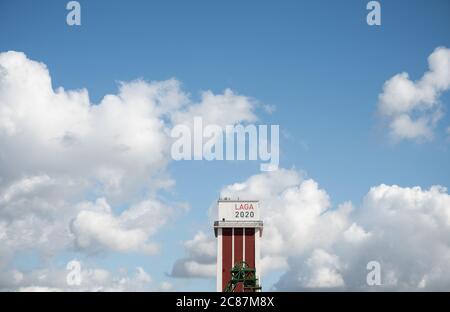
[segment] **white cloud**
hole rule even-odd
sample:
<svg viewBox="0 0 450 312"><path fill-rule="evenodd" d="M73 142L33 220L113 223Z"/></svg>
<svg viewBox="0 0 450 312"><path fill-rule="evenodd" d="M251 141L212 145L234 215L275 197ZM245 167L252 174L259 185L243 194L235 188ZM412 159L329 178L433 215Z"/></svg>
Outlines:
<svg viewBox="0 0 450 312"><path fill-rule="evenodd" d="M146 272L145 271L142 267L137 267L137 269L136 280L141 282L148 283L152 281L152 279L150 275Z"/></svg>
<svg viewBox="0 0 450 312"><path fill-rule="evenodd" d="M62 290L57 288L53 288L38 286L28 286L26 287L22 287L18 289L18 292L61 292Z"/></svg>
<svg viewBox="0 0 450 312"><path fill-rule="evenodd" d="M250 177L244 181L226 186L222 189L221 196L236 198L259 199L265 229L261 242L263 274L272 271L285 270L273 288L279 290L340 289L353 290L447 290L450 286L450 196L444 187L434 186L427 190L417 187L410 188L393 185L380 185L370 189L360 206L354 207L352 203L346 202L333 209L328 195L314 180L302 178L298 171L281 169L280 171L258 174ZM366 283L367 266L368 261L378 261L381 265L381 286L369 287ZM210 261L203 261L204 266L214 264L216 260L212 257ZM271 285L263 285L265 289L270 289ZM215 240L211 234L208 239Z"/></svg>
<svg viewBox="0 0 450 312"><path fill-rule="evenodd" d="M262 247L263 254L274 255L280 255L293 253L301 253L313 246L322 245L326 246L332 242L334 235L347 226L346 215L351 211L351 207L345 205L336 210L331 210L329 198L326 192L320 189L315 181L310 179L304 180L299 173L294 170L283 169L272 173L255 175L243 183L231 185L224 188L221 193L222 197L258 199L261 201L265 225Z"/></svg>
<svg viewBox="0 0 450 312"><path fill-rule="evenodd" d="M391 133L395 139L414 139L419 138L428 140L433 138L433 132L429 124L429 119L426 117L422 117L415 120L412 120L410 116L406 114L402 114L397 117L392 121L390 125Z"/></svg>
<svg viewBox="0 0 450 312"><path fill-rule="evenodd" d="M306 276L300 276L299 283L305 287L310 288L339 287L344 286L344 282L342 277L340 273L339 274L340 266L339 259L336 255L332 255L321 249L317 249L312 252L311 257L307 260L305 262L307 269L306 271L308 275Z"/></svg>
<svg viewBox="0 0 450 312"><path fill-rule="evenodd" d="M1 171L4 179L16 178L26 173L44 172L50 176L57 174L69 174L73 177L87 178L92 176L102 182L103 187L111 187L110 191L118 191L121 183L142 178L143 172L148 175L166 163L164 151L167 147L168 141L164 133L164 127L155 111L172 98L171 92L177 92L177 81L148 84L142 81L138 81L122 85L118 95L106 95L98 105L92 105L89 101L87 90L65 91L61 88L53 91L49 74L45 65L27 59L23 53L8 52L0 54L1 81L0 104L0 139L3 149ZM168 91L168 84L173 91Z"/></svg>
<svg viewBox="0 0 450 312"><path fill-rule="evenodd" d="M257 117L255 116L254 111L256 104L255 100L245 96L237 94L230 89L226 89L223 94L214 95L211 91L206 91L201 94L201 102L184 108L179 111L174 112L172 119L174 124L184 124L191 125L193 121L194 117L201 116L205 125L211 124L223 127L227 125L232 125L243 121L248 122L256 121Z"/></svg>
<svg viewBox="0 0 450 312"><path fill-rule="evenodd" d="M0 199L0 203L5 203L9 202L16 197L18 197L24 194L28 194L34 191L38 188L42 186L51 185L52 183L51 179L48 176L45 175L41 176L36 176L23 179L9 186L2 194Z"/></svg>
<svg viewBox="0 0 450 312"><path fill-rule="evenodd" d="M174 79L149 82L139 80L121 83L117 94L107 94L97 103L91 103L87 89L67 90L61 87L54 89L47 65L28 59L24 53L11 51L0 54L0 269L7 267L14 255L21 250L35 251L47 260L61 252L76 246L78 251L91 253L101 251L155 253L159 244L152 237L180 210L184 210L180 204L163 204L158 195L160 191L175 185L165 168L170 161L170 129L174 123L187 122L194 114L212 122L224 123L254 120L254 100L227 89L222 95L205 91L198 102L194 101L181 88L180 82ZM23 282L20 287L53 287Z"/></svg>
<svg viewBox="0 0 450 312"><path fill-rule="evenodd" d="M152 238L175 212L176 207L169 207L156 199L158 190L174 185L165 171L169 158L169 128L174 123L188 123L198 114L210 123L225 124L255 120L253 100L229 90L217 96L206 90L199 103L193 102L175 79L159 82L136 81L120 85L118 94L105 96L97 105L90 102L87 90L66 91L52 88L50 75L45 65L28 59L22 52L0 53L0 268L1 289L52 290L65 289L66 270L38 269L28 273L4 269L18 250L36 250L42 255L51 257L75 244L81 251L156 252L158 244ZM224 187L221 195L260 199L265 225L262 248L264 271L275 267L287 269L276 285L277 289L302 289L314 287L340 287L350 289L365 289L365 266L369 260L378 260L382 266L383 289L447 289L450 285L450 198L445 188L434 186L428 190L382 185L370 189L360 207L354 208L350 202L333 208L327 193L312 179L305 180L296 170L281 170L255 175L245 181ZM411 82L405 74L395 76L386 83L379 105L380 113L392 123L394 137L429 139L440 116L438 96L450 86L448 49L440 48L429 57L430 70L417 82ZM186 257L176 262L171 276L210 277L215 275L215 239L210 235L198 233L194 239L185 243ZM86 290L109 290L142 289L152 278L139 267L135 275L117 276L100 268L84 271ZM126 204L124 210L116 211L116 204ZM106 198L91 202L87 198Z"/></svg>
<svg viewBox="0 0 450 312"><path fill-rule="evenodd" d="M160 286L159 290L164 291L162 292L167 292L172 290L173 289L173 285L169 282L165 281L161 283Z"/></svg>
<svg viewBox="0 0 450 312"><path fill-rule="evenodd" d="M195 235L193 239L183 243L187 255L186 257L178 260L174 263L171 274L172 277L190 277L209 278L215 276L216 272L216 267L215 263L216 257L216 242L214 238L200 231Z"/></svg>
<svg viewBox="0 0 450 312"><path fill-rule="evenodd" d="M66 91L62 88L53 91L50 75L45 65L28 59L23 53L11 51L0 54L0 142L2 149L0 168L3 182L21 179L24 175L33 176L45 174L50 177L64 175L69 175L72 180L80 179L90 182L95 179L97 191L110 196L121 196L127 198L146 185L161 185L161 183L150 184L151 178L158 179L170 158L169 148L172 140L168 134L170 127L174 124L192 122L193 116L201 116L205 122L219 124L218 125L256 120L254 100L226 89L223 94L214 94L210 91L203 92L201 100L197 103L191 100L188 95L181 90L179 82L174 79L158 82L149 82L138 80L121 84L117 95L108 94L97 104L90 103L87 89Z"/></svg>
<svg viewBox="0 0 450 312"><path fill-rule="evenodd" d="M201 258L199 257L216 258L216 242L210 239L210 236L206 235L205 233L200 231L195 235L193 239L185 242L184 246L188 253L192 258Z"/></svg>
<svg viewBox="0 0 450 312"><path fill-rule="evenodd" d="M433 131L442 115L439 98L442 93L450 88L450 49L439 47L429 56L428 60L429 70L417 81L411 81L408 74L404 72L396 75L384 83L383 91L379 96L378 110L381 116L386 119L389 125L391 137L395 140L409 139L422 140L430 140L433 136Z"/></svg>
<svg viewBox="0 0 450 312"><path fill-rule="evenodd" d="M364 229L355 223L353 223L343 234L346 241L353 243L358 243L362 242L371 237L371 233L364 231Z"/></svg>
<svg viewBox="0 0 450 312"><path fill-rule="evenodd" d="M152 254L158 251L157 245L148 242L150 236L166 223L168 219L173 213L172 209L163 205L159 202L152 200L147 200L129 208L118 216L114 216L110 207L104 198L97 200L95 204L89 203L84 203L80 204L78 209L80 210L71 223L71 230L74 235L77 246L82 249L97 251L103 249L124 252L133 251Z"/></svg>
<svg viewBox="0 0 450 312"><path fill-rule="evenodd" d="M279 255L263 255L260 262L261 264L261 275L264 276L264 274L271 271L280 270L285 271L289 269L289 265L287 259L287 257Z"/></svg>
<svg viewBox="0 0 450 312"><path fill-rule="evenodd" d="M158 290L158 287L152 284L152 278L142 267L136 267L134 271L129 273L125 271L119 272L114 272L99 268L84 268L84 264L80 263L82 265L80 285L69 285L67 282L67 275L69 271L63 269L51 268L39 269L28 272L8 271L3 271L0 277L0 291L7 291L32 292L62 292L93 291L104 292L127 291L145 291ZM11 278L12 274L21 274L21 281L16 281Z"/></svg>
<svg viewBox="0 0 450 312"><path fill-rule="evenodd" d="M216 272L216 267L215 263L203 263L188 259L179 259L173 266L171 276L174 277L187 277L206 278L210 278L215 276Z"/></svg>

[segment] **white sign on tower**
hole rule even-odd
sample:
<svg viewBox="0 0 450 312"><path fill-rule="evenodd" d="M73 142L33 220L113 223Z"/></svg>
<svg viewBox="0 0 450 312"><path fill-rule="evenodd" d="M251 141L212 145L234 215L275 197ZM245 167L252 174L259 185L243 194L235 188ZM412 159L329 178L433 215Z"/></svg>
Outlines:
<svg viewBox="0 0 450 312"><path fill-rule="evenodd" d="M218 206L218 214L219 220L224 221L254 221L259 220L259 205L258 201L229 201L225 200L223 201L219 201Z"/></svg>

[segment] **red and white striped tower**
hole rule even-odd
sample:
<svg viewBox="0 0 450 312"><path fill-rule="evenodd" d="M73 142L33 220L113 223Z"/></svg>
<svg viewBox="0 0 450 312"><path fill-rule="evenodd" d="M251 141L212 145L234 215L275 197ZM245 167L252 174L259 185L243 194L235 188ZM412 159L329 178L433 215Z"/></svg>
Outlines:
<svg viewBox="0 0 450 312"><path fill-rule="evenodd" d="M217 238L217 291L222 292L231 278L231 268L237 263L244 261L252 268L256 268L256 277L260 282L260 239L262 235L263 223L260 219L259 208L259 202L254 200L233 200L225 198L218 200L218 221L214 222L215 235ZM244 291L239 284L235 291Z"/></svg>

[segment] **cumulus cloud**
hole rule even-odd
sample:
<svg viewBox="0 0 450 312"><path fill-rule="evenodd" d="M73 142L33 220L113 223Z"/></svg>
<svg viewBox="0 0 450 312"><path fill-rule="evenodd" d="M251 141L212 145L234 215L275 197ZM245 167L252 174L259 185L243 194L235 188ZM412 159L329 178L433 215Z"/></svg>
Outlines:
<svg viewBox="0 0 450 312"><path fill-rule="evenodd" d="M439 98L442 93L450 88L450 49L443 47L438 47L428 58L428 62L429 70L417 81L410 80L408 73L404 72L396 75L386 81L383 88L383 92L379 95L378 110L381 116L387 120L389 127L391 137L396 141L404 139L425 140L429 140L433 138L433 131L443 114L440 105Z"/></svg>
<svg viewBox="0 0 450 312"><path fill-rule="evenodd" d="M0 55L1 80L0 93L0 141L3 146L1 168L3 181L20 177L25 174L44 172L49 175L68 174L73 178L84 178L91 177L101 182L102 190L112 193L122 191L123 187L145 178L161 168L166 162L164 151L169 143L159 116L155 111L161 113L158 106L173 101L178 84L175 80L151 83L139 81L121 85L118 95L106 95L97 106L90 103L87 90L66 91L61 88L53 91L49 73L45 65L28 59L23 53L7 52Z"/></svg>
<svg viewBox="0 0 450 312"><path fill-rule="evenodd" d="M28 59L23 53L13 51L0 54L0 143L2 147L0 168L3 182L21 178L25 175L36 175L44 173L50 176L63 174L84 180L95 179L101 192L111 195L123 193L132 189L138 189L151 177L162 170L170 158L168 152L171 140L168 134L170 127L174 124L192 122L194 116L199 116L208 122L220 124L255 120L253 99L239 95L228 89L222 94L214 94L210 91L203 92L199 103L192 101L186 93L181 90L179 81L173 79L157 82L149 82L138 80L121 84L117 95L108 94L97 104L91 103L86 89L65 91L62 87L53 91L49 72L45 65Z"/></svg>
<svg viewBox="0 0 450 312"><path fill-rule="evenodd" d="M165 224L167 220L173 213L173 209L165 206L159 202L154 200L147 200L129 208L123 212L118 217L114 215L111 208L103 197L97 200L95 204L89 203L84 203L80 204L78 209L80 210L71 223L71 228L72 232L75 236L75 241L77 246L82 249L94 251L98 251L103 249L121 252L135 251L150 254L156 253L158 249L157 245L148 242L149 237Z"/></svg>
<svg viewBox="0 0 450 312"><path fill-rule="evenodd" d="M72 190L66 179L56 179L43 174L38 176L28 176L0 187L0 269L8 263L16 251L25 250L39 250L44 258L54 255L58 250L66 248L71 239L69 230L67 226L68 222L67 214L71 206L64 200L65 196L70 194Z"/></svg>
<svg viewBox="0 0 450 312"><path fill-rule="evenodd" d="M90 291L104 292L121 291L140 291L159 290L159 287L153 284L151 276L141 267L136 267L133 271L129 272L127 270L111 271L101 268L89 267L78 261L74 260L80 267L80 277L79 284L70 284L67 282L69 271L63 268L48 268L38 269L27 272L22 272L15 270L4 270L0 276L0 291L39 292L67 292Z"/></svg>
<svg viewBox="0 0 450 312"><path fill-rule="evenodd" d="M194 238L183 243L187 256L184 258L177 260L174 264L170 275L173 277L188 277L209 278L215 276L216 272L216 266L215 262L216 258L216 241L210 236L200 231L194 237Z"/></svg>
<svg viewBox="0 0 450 312"><path fill-rule="evenodd" d="M98 252L141 252L153 255L158 249L158 242L152 238L182 206L162 201L158 195L161 190L172 187L175 183L166 171L170 159L170 129L177 123L189 123L195 114L213 122L236 122L254 120L255 101L228 89L219 95L205 90L197 102L181 89L181 83L175 79L149 82L142 80L120 83L117 94L107 94L97 103L92 103L87 89L71 90L53 87L50 73L45 64L29 59L24 53L11 51L0 54L0 269L7 267L17 251L32 250L49 259L65 249L94 254ZM53 287L50 285L33 285L29 283L20 287Z"/></svg>
<svg viewBox="0 0 450 312"><path fill-rule="evenodd" d="M307 275L299 277L299 283L303 285L308 288L340 287L344 285L344 281L340 273L341 267L339 262L339 258L335 255L330 254L325 251L321 249L315 249L312 253L310 257L305 262L306 271Z"/></svg>
<svg viewBox="0 0 450 312"><path fill-rule="evenodd" d="M251 122L257 119L254 110L257 102L253 99L249 97L237 94L230 89L226 89L223 94L216 95L209 91L202 92L200 103L184 108L174 113L172 119L175 124L191 124L194 118L194 117L201 116L203 120L204 124L213 124L222 127L235 124L239 122Z"/></svg>
<svg viewBox="0 0 450 312"><path fill-rule="evenodd" d="M318 183L311 179L304 179L297 171L283 169L269 174L254 175L243 183L227 186L221 191L221 196L235 198L255 198L260 199L265 223L263 242L261 246L263 254L269 255L298 254L322 246L326 247L331 244L336 236L349 226L347 217L353 208L349 205L342 205L336 209L331 209L330 199L327 193L319 187Z"/></svg>
<svg viewBox="0 0 450 312"><path fill-rule="evenodd" d="M285 270L275 285L263 285L265 289L286 290L394 290L447 290L450 286L450 196L445 188L436 185L426 190L416 186L411 188L384 184L371 188L360 205L356 206L348 201L332 208L328 194L313 179L305 179L297 170L282 170L254 175L244 181L226 186L222 189L221 196L236 198L259 199L265 229L261 244L263 275L272 270ZM381 279L382 285L371 287L366 284L367 271L366 265L371 261L379 261L381 268ZM203 265L216 263L214 258L210 260ZM215 240L211 234L208 239Z"/></svg>

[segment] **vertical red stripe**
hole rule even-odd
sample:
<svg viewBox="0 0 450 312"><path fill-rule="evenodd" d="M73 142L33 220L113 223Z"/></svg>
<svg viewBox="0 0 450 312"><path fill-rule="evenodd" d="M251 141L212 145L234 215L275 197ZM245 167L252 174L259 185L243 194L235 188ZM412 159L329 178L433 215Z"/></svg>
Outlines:
<svg viewBox="0 0 450 312"><path fill-rule="evenodd" d="M243 229L241 228L234 228L234 263L237 264L237 263L242 261L243 259ZM242 292L243 290L242 284L238 284L238 285L235 291L238 292Z"/></svg>
<svg viewBox="0 0 450 312"><path fill-rule="evenodd" d="M253 228L246 228L245 231L245 260L248 265L253 268L255 267L255 229Z"/></svg>
<svg viewBox="0 0 450 312"><path fill-rule="evenodd" d="M232 256L232 229L230 228L223 228L222 231L222 290L224 290L226 286L226 285L231 278Z"/></svg>

